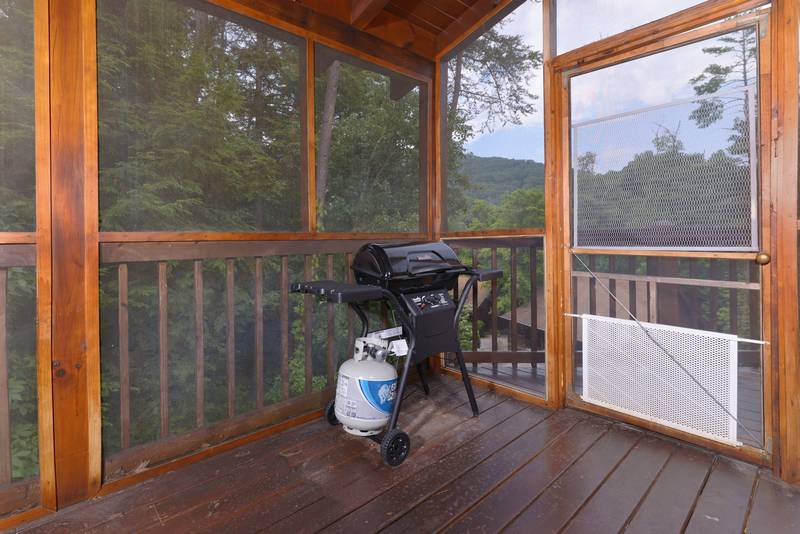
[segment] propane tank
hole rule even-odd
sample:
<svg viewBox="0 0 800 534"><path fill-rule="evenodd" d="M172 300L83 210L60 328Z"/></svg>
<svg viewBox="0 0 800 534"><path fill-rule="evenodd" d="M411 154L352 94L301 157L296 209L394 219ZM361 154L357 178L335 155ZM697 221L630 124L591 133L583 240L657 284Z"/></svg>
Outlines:
<svg viewBox="0 0 800 534"><path fill-rule="evenodd" d="M374 337L361 337L356 339L353 358L343 363L339 369L335 403L335 416L348 433L360 436L378 435L386 425L392 412L396 395L397 373L395 367L385 360L389 354L388 341Z"/></svg>

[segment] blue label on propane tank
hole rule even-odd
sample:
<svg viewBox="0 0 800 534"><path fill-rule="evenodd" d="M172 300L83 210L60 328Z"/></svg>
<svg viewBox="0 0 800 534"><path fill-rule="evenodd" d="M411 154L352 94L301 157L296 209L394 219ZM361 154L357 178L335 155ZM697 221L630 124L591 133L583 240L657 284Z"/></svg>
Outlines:
<svg viewBox="0 0 800 534"><path fill-rule="evenodd" d="M359 379L360 388L366 400L376 409L387 414L391 414L395 397L396 385L396 379L388 380L369 380Z"/></svg>

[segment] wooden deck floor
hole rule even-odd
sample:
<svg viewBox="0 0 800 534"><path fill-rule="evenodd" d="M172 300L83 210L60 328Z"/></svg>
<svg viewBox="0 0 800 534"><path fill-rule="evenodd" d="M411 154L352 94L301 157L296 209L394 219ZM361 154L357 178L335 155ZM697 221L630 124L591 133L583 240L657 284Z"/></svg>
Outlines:
<svg viewBox="0 0 800 534"><path fill-rule="evenodd" d="M411 434L413 452L401 468L385 468L372 441L349 436L319 420L260 440L128 488L69 508L21 529L32 532L315 532L433 532L507 531L512 532L704 532L800 533L800 490L780 483L767 471L617 423L572 410L547 411L492 392L479 391L480 418L472 418L460 382L446 376L435 381L430 398L416 391L409 396L400 426Z"/></svg>

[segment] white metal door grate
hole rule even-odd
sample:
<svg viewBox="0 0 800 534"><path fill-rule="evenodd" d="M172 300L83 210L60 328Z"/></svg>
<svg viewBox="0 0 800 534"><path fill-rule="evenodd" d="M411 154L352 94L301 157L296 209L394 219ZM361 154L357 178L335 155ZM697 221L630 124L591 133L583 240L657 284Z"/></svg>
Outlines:
<svg viewBox="0 0 800 534"><path fill-rule="evenodd" d="M737 360L738 338L732 335L649 323L637 323L632 321L585 314L581 316L583 325L583 399L587 402L605 407L718 441L738 445L736 420L727 414L737 414ZM671 354L709 393L704 392L670 356ZM648 337L647 333L670 354L669 355ZM709 392L719 403L710 397Z"/></svg>

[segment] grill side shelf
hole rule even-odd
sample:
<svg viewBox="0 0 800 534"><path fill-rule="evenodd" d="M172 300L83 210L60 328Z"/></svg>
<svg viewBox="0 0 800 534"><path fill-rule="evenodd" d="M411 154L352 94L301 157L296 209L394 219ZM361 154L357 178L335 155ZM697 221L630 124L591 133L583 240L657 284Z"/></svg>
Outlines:
<svg viewBox="0 0 800 534"><path fill-rule="evenodd" d="M355 284L326 280L319 281L301 282L292 284L291 289L291 293L297 293L310 294L323 298L329 302L340 304L363 302L385 298L384 290L380 286Z"/></svg>

